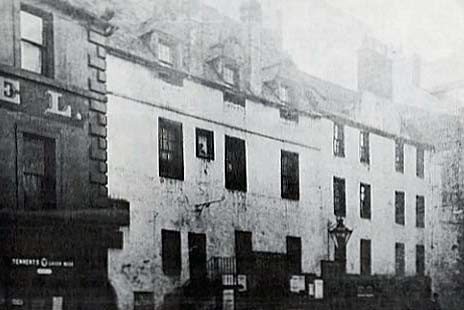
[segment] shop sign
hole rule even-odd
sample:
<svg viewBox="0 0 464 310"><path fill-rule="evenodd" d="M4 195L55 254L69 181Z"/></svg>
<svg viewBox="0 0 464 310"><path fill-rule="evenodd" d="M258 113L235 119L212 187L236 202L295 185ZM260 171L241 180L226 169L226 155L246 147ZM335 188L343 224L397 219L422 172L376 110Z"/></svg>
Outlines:
<svg viewBox="0 0 464 310"><path fill-rule="evenodd" d="M12 258L10 263L14 266L34 267L45 268L70 268L74 267L74 262L71 260L52 260L45 257L41 258Z"/></svg>
<svg viewBox="0 0 464 310"><path fill-rule="evenodd" d="M3 77L0 76L0 100L1 100L16 104L20 104L20 85L19 81Z"/></svg>
<svg viewBox="0 0 464 310"><path fill-rule="evenodd" d="M222 277L222 284L230 286L235 285L235 278L233 274L223 274Z"/></svg>
<svg viewBox="0 0 464 310"><path fill-rule="evenodd" d="M290 279L290 291L295 293L299 293L300 292L305 291L305 277L301 275L292 275Z"/></svg>
<svg viewBox="0 0 464 310"><path fill-rule="evenodd" d="M247 276L245 275L237 275L237 283L239 288L238 289L239 292L243 292L247 291Z"/></svg>
<svg viewBox="0 0 464 310"><path fill-rule="evenodd" d="M234 290L232 289L226 289L228 290L223 290L223 305L222 309L225 310L234 310Z"/></svg>
<svg viewBox="0 0 464 310"><path fill-rule="evenodd" d="M46 93L49 99L48 107L45 111L45 114L54 114L69 118L71 118L72 113L71 112L71 106L67 105L62 109L60 109L60 100L62 96L60 93L49 90Z"/></svg>
<svg viewBox="0 0 464 310"><path fill-rule="evenodd" d="M62 94L58 92L50 90L45 90L45 96L48 100L47 107L44 112L46 114L52 114L57 115L68 118L72 118L72 109L70 105L63 104L62 99ZM16 104L18 105L21 104L21 96L20 81L0 76L0 100ZM77 120L81 120L82 116L79 112L75 116Z"/></svg>
<svg viewBox="0 0 464 310"><path fill-rule="evenodd" d="M374 297L374 290L372 286L371 285L363 286L361 285L357 287L357 297L362 298L370 298Z"/></svg>
<svg viewBox="0 0 464 310"><path fill-rule="evenodd" d="M316 279L314 282L315 299L322 299L323 297L323 280L321 279Z"/></svg>

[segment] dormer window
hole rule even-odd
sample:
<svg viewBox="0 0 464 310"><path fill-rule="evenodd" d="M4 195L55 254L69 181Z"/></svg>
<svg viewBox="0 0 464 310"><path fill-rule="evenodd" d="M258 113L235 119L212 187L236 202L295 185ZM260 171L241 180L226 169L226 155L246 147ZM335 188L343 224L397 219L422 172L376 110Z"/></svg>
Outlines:
<svg viewBox="0 0 464 310"><path fill-rule="evenodd" d="M158 49L159 47L159 54L158 56L160 61L165 64L172 66L173 64L172 47L164 42L160 41L159 44Z"/></svg>
<svg viewBox="0 0 464 310"><path fill-rule="evenodd" d="M280 99L282 103L289 103L289 88L287 86L283 85L282 84L279 88L279 99Z"/></svg>
<svg viewBox="0 0 464 310"><path fill-rule="evenodd" d="M227 66L224 66L223 71L223 78L226 83L231 85L235 85L235 70Z"/></svg>

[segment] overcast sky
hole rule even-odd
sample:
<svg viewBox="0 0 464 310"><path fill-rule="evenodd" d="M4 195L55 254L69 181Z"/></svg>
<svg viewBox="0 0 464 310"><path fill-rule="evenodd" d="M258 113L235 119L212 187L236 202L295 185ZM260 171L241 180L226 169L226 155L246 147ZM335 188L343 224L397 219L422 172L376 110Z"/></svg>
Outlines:
<svg viewBox="0 0 464 310"><path fill-rule="evenodd" d="M275 12L279 9L282 13L282 28L284 36L284 47L293 57L299 66L309 73L335 82L350 88L356 88L356 51L366 34L377 38L398 50L400 48L406 54L417 53L426 62L463 54L464 45L464 0L260 0L263 6L266 21L275 22ZM203 0L227 15L237 18L241 0Z"/></svg>

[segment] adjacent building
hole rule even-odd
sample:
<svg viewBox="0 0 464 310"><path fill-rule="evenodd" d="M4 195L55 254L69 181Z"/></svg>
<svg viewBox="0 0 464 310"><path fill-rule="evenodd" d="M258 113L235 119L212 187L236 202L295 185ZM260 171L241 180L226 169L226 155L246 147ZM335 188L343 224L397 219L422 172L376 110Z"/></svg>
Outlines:
<svg viewBox="0 0 464 310"><path fill-rule="evenodd" d="M129 225L129 212L127 202L109 200L107 187L106 90L106 39L111 27L107 22L81 7L74 6L68 1L30 1L4 0L0 4L0 172L0 307L22 309L65 309L110 307L116 304L116 297L108 279L107 264L108 248L122 248L122 236L118 227Z"/></svg>

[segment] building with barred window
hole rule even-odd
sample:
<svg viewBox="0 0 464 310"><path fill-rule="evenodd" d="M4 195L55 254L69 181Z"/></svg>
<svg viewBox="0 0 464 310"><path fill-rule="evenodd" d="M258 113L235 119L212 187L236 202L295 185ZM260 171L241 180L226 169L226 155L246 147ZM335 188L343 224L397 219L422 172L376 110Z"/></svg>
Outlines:
<svg viewBox="0 0 464 310"><path fill-rule="evenodd" d="M119 309L151 307L160 308L192 303L206 307L230 301L230 289L235 305L241 306L261 300L274 303L302 293L309 301L334 300L341 295L357 300L366 296L374 296L387 307L399 302L424 302L429 291L432 227L434 197L431 190L435 177L433 147L405 131L397 130L400 123L394 116L387 124L365 121L362 113L350 114L344 110L363 106L369 93L352 91L301 72L282 51L281 42L262 26L262 14L258 1L245 1L240 10L240 22L232 20L197 2L189 3L160 1L152 18L138 26L118 24L119 30L111 36L108 51L108 111L109 191L111 195L128 199L131 204L131 226L123 230L125 243L122 250L111 250L109 265L111 282L117 292ZM330 236L339 218L353 232L347 244L340 244ZM342 288L333 278L338 269L333 261L342 262L344 272L351 281ZM371 54L362 55L368 67ZM387 88L380 91L383 96L391 91Z"/></svg>
<svg viewBox="0 0 464 310"><path fill-rule="evenodd" d="M422 310L432 289L445 292L449 265L443 264L459 235L441 220L452 218L440 208L445 196L457 204L453 188L449 175L442 173L452 166L449 153L436 148L439 138L424 129L424 122L413 122L417 111L409 101L436 103L429 95L405 87L408 75L398 74L398 64L368 39L359 51L358 90L353 91L320 79L299 70L282 48L282 38L266 29L259 1L243 1L238 22L197 1L158 0L155 5L140 1L140 7L154 14L145 22L135 19L129 2L117 0L92 4L84 0L7 0L0 3L0 141L0 183L0 243L1 247L0 306L28 309L163 309L193 306L200 308L242 307L296 302L302 305L337 302L344 309L350 304L369 304L388 309L400 305Z"/></svg>

